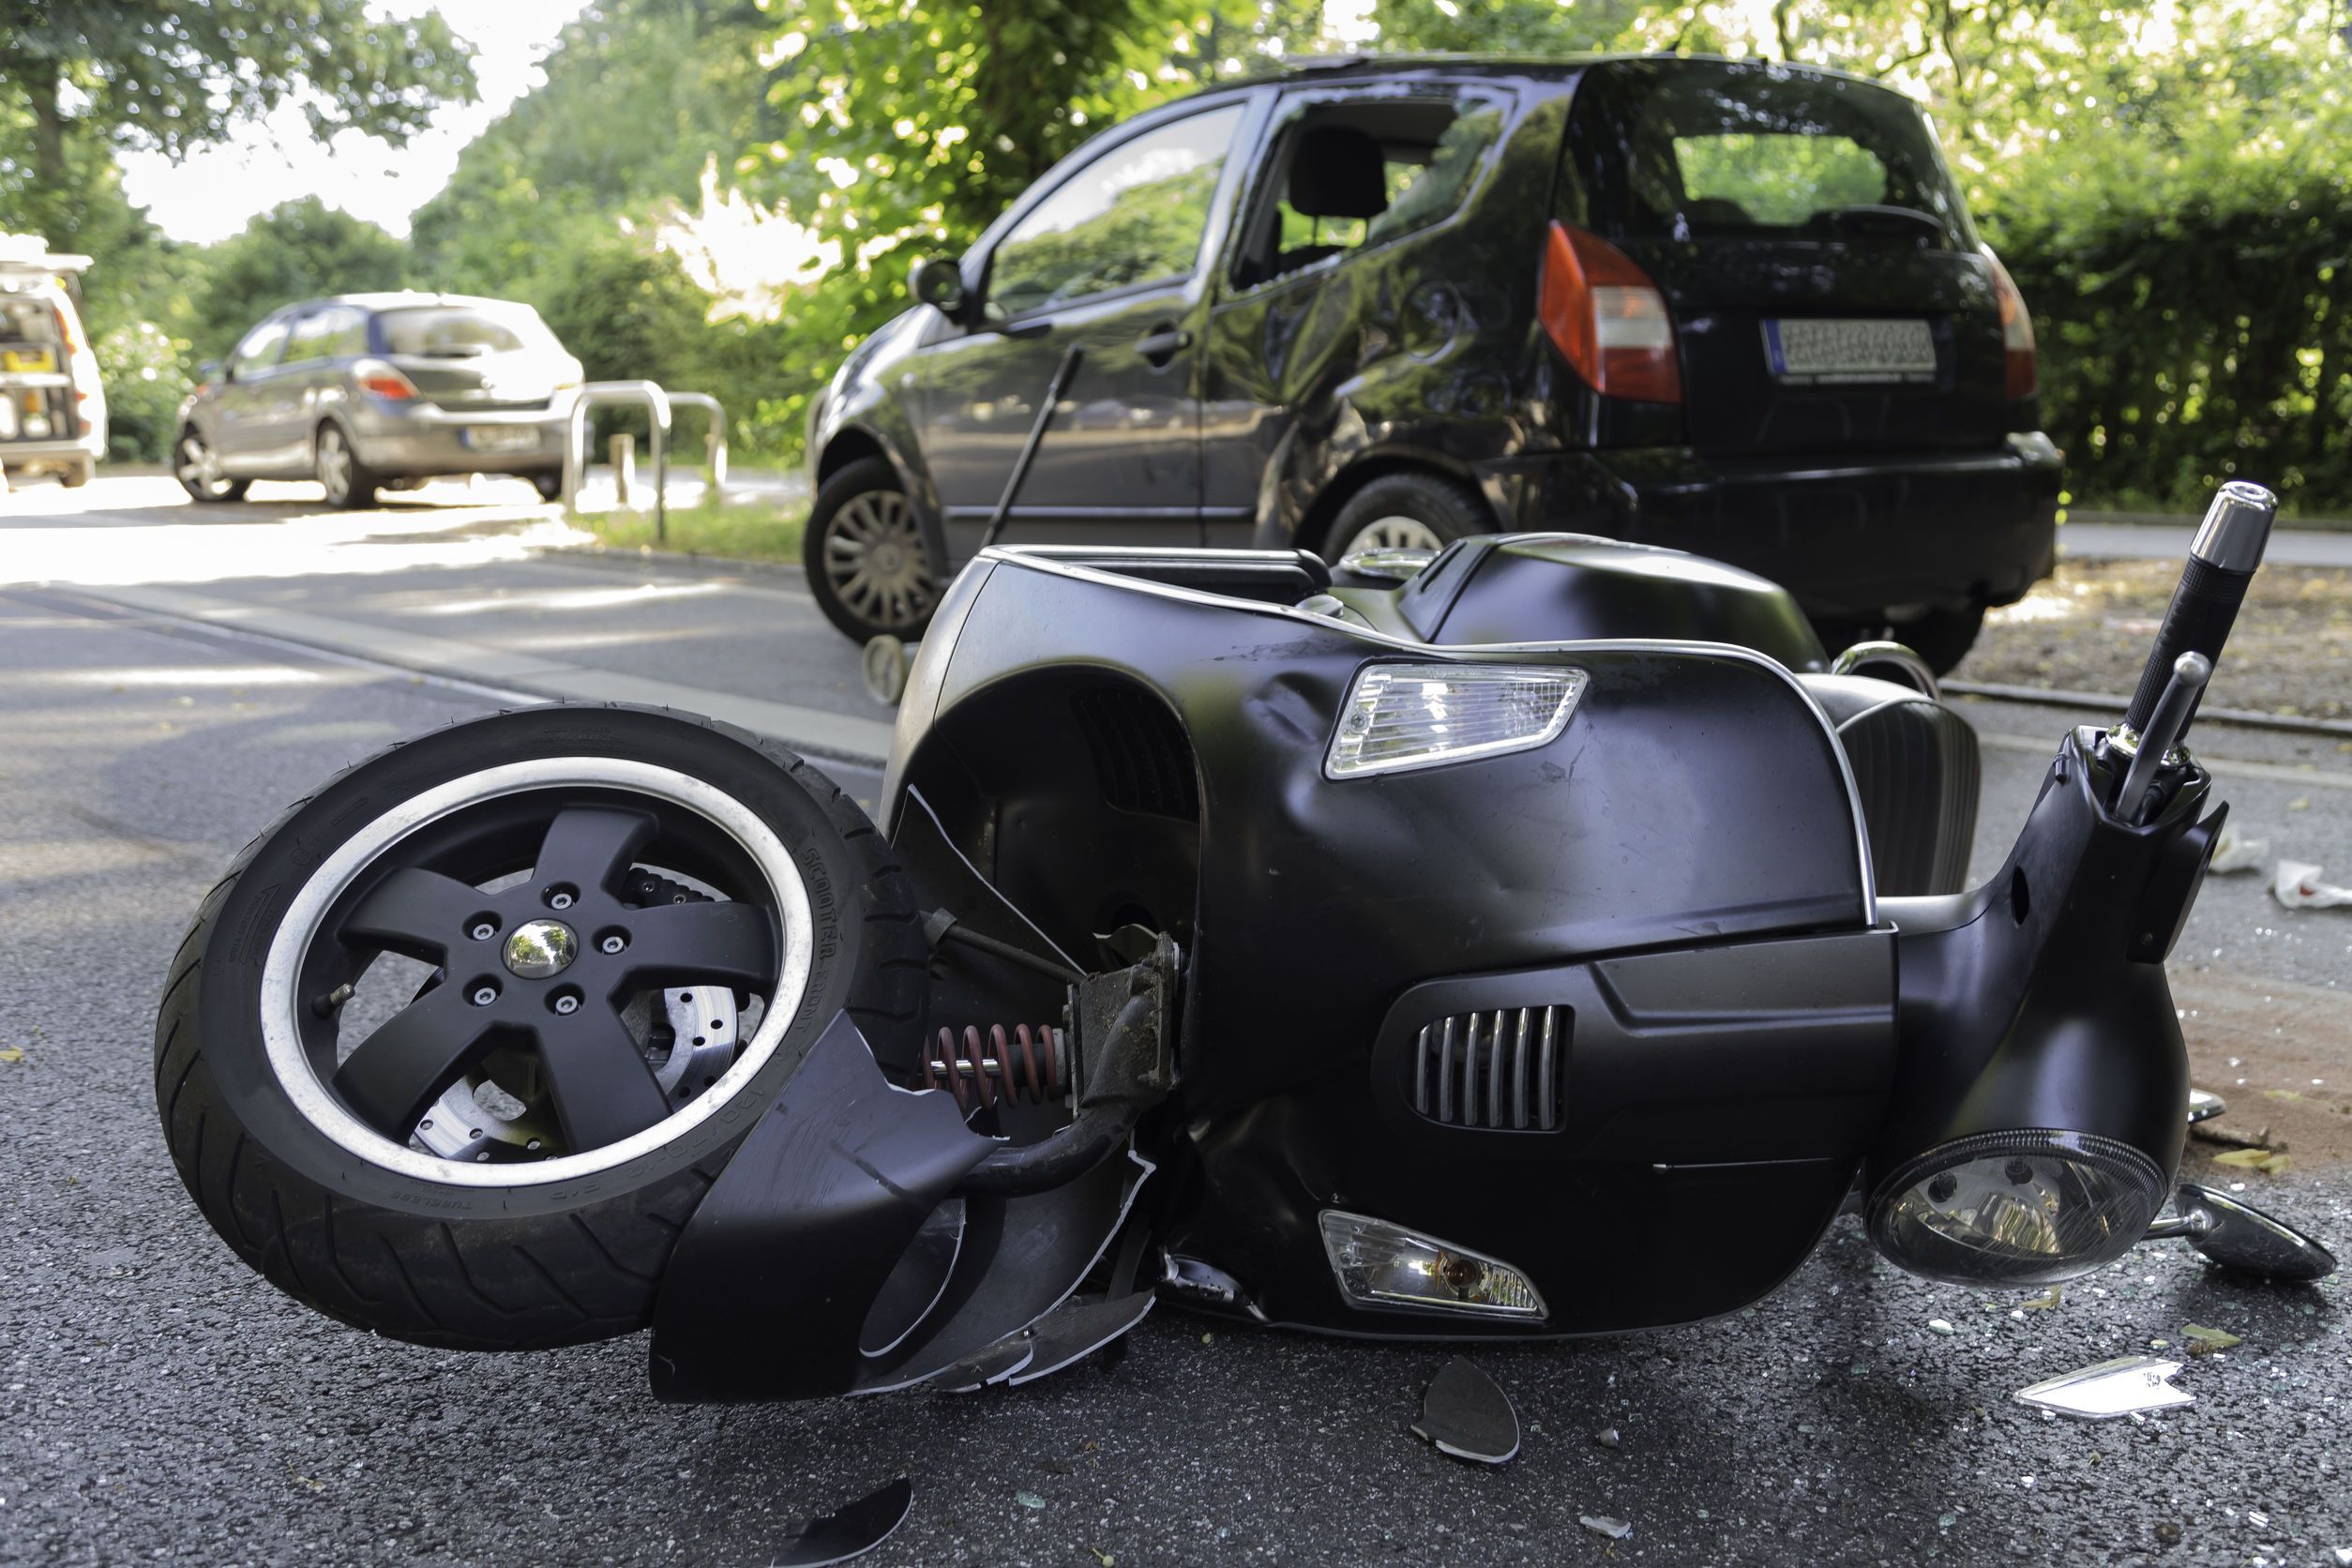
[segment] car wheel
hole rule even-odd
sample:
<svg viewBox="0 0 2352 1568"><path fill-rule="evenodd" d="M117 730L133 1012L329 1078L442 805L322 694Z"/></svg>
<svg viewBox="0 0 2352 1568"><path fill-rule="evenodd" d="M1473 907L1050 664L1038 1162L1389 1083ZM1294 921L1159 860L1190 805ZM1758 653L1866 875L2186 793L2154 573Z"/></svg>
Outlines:
<svg viewBox="0 0 2352 1568"><path fill-rule="evenodd" d="M374 505L380 482L360 461L341 426L330 421L320 426L314 437L314 473L329 505L340 508L360 508Z"/></svg>
<svg viewBox="0 0 2352 1568"><path fill-rule="evenodd" d="M68 489L76 489L87 486L93 477L94 463L87 460L63 470L59 476L61 487Z"/></svg>
<svg viewBox="0 0 2352 1568"><path fill-rule="evenodd" d="M541 472L530 475L531 481L542 500L546 502L555 502L560 500L563 494L564 477L561 472Z"/></svg>
<svg viewBox="0 0 2352 1568"><path fill-rule="evenodd" d="M1367 483L1345 503L1327 534L1326 560L1334 562L1369 549L1440 549L1457 539L1494 531L1496 520L1483 497L1470 485L1434 474L1400 473L1383 475Z"/></svg>
<svg viewBox="0 0 2352 1568"><path fill-rule="evenodd" d="M929 621L942 587L916 514L888 461L877 456L848 464L820 489L805 532L803 557L811 592L825 618L846 634L863 642L882 634L914 641Z"/></svg>
<svg viewBox="0 0 2352 1568"><path fill-rule="evenodd" d="M186 492L195 501L208 503L235 502L244 499L251 481L230 477L221 472L217 454L195 425L183 428L176 442L173 456L173 475Z"/></svg>
<svg viewBox="0 0 2352 1568"><path fill-rule="evenodd" d="M647 1323L675 1240L738 1143L834 1018L846 1010L879 1052L913 1051L927 962L916 902L888 847L852 800L794 755L738 730L682 713L556 704L460 723L362 761L279 819L206 898L173 964L158 1019L154 1078L168 1145L183 1182L212 1227L245 1261L299 1301L353 1325L412 1342L456 1349L533 1349L611 1337Z"/></svg>

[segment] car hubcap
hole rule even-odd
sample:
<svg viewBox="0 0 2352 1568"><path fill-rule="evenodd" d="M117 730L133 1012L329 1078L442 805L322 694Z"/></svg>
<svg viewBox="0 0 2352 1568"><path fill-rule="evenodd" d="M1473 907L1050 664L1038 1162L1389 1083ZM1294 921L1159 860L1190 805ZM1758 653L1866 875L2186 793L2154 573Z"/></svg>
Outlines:
<svg viewBox="0 0 2352 1568"><path fill-rule="evenodd" d="M882 629L897 629L915 625L929 611L935 596L927 550L912 508L899 492L875 490L852 497L835 512L827 523L822 559L827 581L836 597L860 618Z"/></svg>
<svg viewBox="0 0 2352 1568"><path fill-rule="evenodd" d="M318 439L317 460L319 478L330 500L339 501L349 492L352 461L348 448L340 436L331 428L322 431Z"/></svg>
<svg viewBox="0 0 2352 1568"><path fill-rule="evenodd" d="M1445 542L1430 525L1418 520L1400 515L1390 515L1377 520L1362 528L1340 554L1344 556L1367 550L1385 549L1441 550Z"/></svg>
<svg viewBox="0 0 2352 1568"><path fill-rule="evenodd" d="M183 436L179 448L179 462L175 475L187 488L209 492L219 490L221 478L217 460L206 443L200 436L190 433Z"/></svg>
<svg viewBox="0 0 2352 1568"><path fill-rule="evenodd" d="M653 764L597 757L505 764L448 783L385 812L336 850L298 890L264 962L262 1025L270 1064L295 1108L328 1138L374 1166L447 1184L520 1186L594 1173L656 1151L712 1116L776 1055L810 977L814 948L810 894L787 848L748 808L701 780Z"/></svg>

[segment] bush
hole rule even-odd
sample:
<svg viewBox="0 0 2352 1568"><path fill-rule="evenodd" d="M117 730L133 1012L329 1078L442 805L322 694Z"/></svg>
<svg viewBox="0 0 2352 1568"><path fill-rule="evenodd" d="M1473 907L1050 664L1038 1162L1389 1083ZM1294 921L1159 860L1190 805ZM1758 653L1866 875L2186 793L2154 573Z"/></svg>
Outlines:
<svg viewBox="0 0 2352 1568"><path fill-rule="evenodd" d="M2044 425L2066 451L2071 493L2077 503L2200 510L2215 483L2234 476L2261 480L2307 515L2352 512L2352 206L2342 158L2325 155L2325 132L2284 142L2268 134L2201 139L2194 145L2106 143L2096 156L2044 157L2037 169L2013 170L1982 209L1989 234L2029 303L2040 339Z"/></svg>
<svg viewBox="0 0 2352 1568"><path fill-rule="evenodd" d="M181 404L192 387L182 365L188 344L172 337L154 323L142 320L116 326L95 340L95 347L109 411L109 456L119 460L156 460L168 457Z"/></svg>

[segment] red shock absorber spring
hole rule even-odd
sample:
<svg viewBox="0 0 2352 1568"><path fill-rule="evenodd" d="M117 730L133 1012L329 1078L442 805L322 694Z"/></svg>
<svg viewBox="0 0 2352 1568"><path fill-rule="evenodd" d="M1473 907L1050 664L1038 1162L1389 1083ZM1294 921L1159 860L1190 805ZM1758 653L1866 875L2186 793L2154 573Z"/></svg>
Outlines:
<svg viewBox="0 0 2352 1568"><path fill-rule="evenodd" d="M1001 1099L1014 1104L1023 1097L1041 1104L1063 1095L1065 1056L1061 1030L1019 1024L1009 1036L1003 1025L991 1025L985 1042L978 1027L966 1026L959 1038L948 1028L939 1029L934 1052L925 1062L922 1085L927 1089L947 1088L962 1108L993 1107Z"/></svg>

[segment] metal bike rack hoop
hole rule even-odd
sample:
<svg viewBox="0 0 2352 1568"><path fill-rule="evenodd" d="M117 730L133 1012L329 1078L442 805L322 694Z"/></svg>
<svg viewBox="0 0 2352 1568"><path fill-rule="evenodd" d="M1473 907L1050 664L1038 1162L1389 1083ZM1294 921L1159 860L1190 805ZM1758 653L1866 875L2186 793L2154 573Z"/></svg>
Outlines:
<svg viewBox="0 0 2352 1568"><path fill-rule="evenodd" d="M675 406L684 405L704 409L710 416L706 448L713 493L724 490L728 454L724 408L713 396L696 392L670 392L650 379L588 383L580 389L571 410L565 445L562 502L566 518L577 520L579 490L587 465L586 434L589 416L596 406L643 406L651 416L650 454L654 467L656 543L666 544L668 453Z"/></svg>

